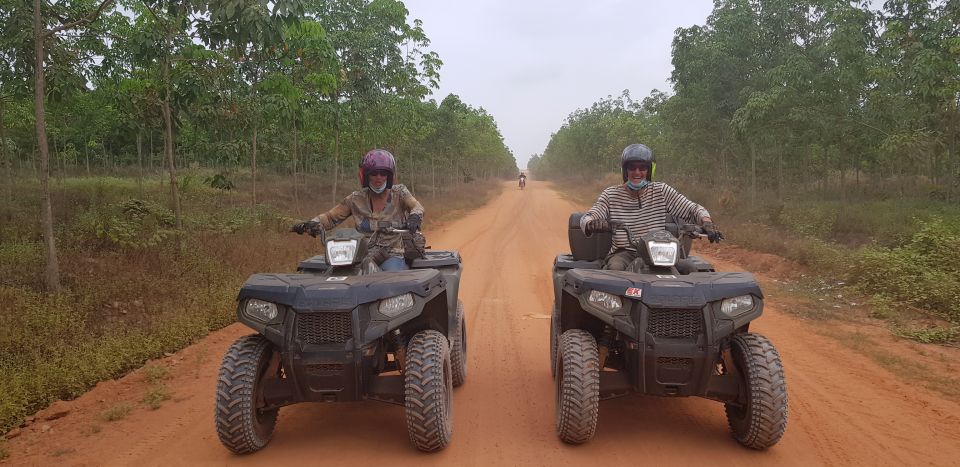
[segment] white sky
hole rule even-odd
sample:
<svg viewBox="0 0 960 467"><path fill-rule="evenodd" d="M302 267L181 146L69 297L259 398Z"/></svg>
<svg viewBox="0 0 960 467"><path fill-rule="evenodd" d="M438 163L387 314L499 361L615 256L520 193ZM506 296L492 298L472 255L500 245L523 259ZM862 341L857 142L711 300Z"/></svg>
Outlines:
<svg viewBox="0 0 960 467"><path fill-rule="evenodd" d="M495 119L520 168L524 168L530 156L544 151L552 133L558 130L568 115L609 95L617 96L627 88L636 100L647 96L652 89L670 90L671 46L674 30L704 23L713 6L713 0L553 0L485 0L470 2L451 0L402 0L410 12L409 20L421 19L432 50L438 53L444 64L440 71L440 89L433 94L438 101L450 93L457 94L468 105L485 108Z"/></svg>

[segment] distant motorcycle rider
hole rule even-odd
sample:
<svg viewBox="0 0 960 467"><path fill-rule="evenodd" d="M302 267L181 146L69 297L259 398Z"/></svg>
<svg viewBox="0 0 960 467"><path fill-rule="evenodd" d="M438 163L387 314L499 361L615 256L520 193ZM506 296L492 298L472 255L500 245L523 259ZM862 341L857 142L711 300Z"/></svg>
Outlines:
<svg viewBox="0 0 960 467"><path fill-rule="evenodd" d="M617 221L623 224L635 238L654 230L663 230L666 226L666 214L670 214L676 219L695 223L702 226L711 243L718 242L724 238L714 225L708 211L702 206L691 201L665 183L653 181L656 165L653 150L642 144L631 144L623 150L621 157L623 184L604 189L593 206L580 220L580 228L588 235L594 232L610 230L609 220ZM612 247L605 260L605 269L624 270L639 256L624 230L618 230L614 232Z"/></svg>
<svg viewBox="0 0 960 467"><path fill-rule="evenodd" d="M410 232L414 233L418 231L422 223L424 208L403 184L394 184L396 169L395 157L388 151L383 149L373 149L364 156L359 167L359 179L362 188L348 195L342 202L325 213L314 217L311 221L295 224L291 230L298 233L307 233L316 228L331 229L351 216L354 216L358 231L370 234L377 229L379 222L405 223ZM414 237L422 240L422 234L408 235L404 237L401 233L385 232L378 235L377 245L370 245L371 251L379 254L374 256L383 271L405 270L409 268L405 260L405 255L409 260L411 245L404 245L411 242Z"/></svg>
<svg viewBox="0 0 960 467"><path fill-rule="evenodd" d="M519 175L519 186L522 190L525 186L526 182L526 174L522 172Z"/></svg>

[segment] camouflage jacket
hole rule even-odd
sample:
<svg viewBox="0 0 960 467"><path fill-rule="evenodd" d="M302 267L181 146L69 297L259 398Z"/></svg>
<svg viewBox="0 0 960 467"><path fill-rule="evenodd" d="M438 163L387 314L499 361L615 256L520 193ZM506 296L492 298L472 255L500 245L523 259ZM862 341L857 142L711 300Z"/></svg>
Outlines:
<svg viewBox="0 0 960 467"><path fill-rule="evenodd" d="M404 185L398 184L389 189L387 201L383 211L373 212L370 196L372 193L369 188L363 188L350 194L339 204L325 213L317 216L311 220L321 223L324 229L331 229L353 215L358 230L366 234L371 234L378 221L405 223L408 215L416 213L423 217L424 208ZM403 256L403 249L400 234L394 233L380 234L377 246L388 248L392 256Z"/></svg>

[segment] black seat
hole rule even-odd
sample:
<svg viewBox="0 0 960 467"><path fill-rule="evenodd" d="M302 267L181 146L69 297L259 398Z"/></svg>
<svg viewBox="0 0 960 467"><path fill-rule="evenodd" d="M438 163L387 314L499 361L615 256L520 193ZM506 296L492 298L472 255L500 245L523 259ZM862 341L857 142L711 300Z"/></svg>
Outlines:
<svg viewBox="0 0 960 467"><path fill-rule="evenodd" d="M575 212L570 215L568 223L568 236L571 252L574 259L581 261L593 261L605 258L609 251L612 245L612 232L601 232L595 233L588 237L584 233L580 228L580 220L585 212Z"/></svg>

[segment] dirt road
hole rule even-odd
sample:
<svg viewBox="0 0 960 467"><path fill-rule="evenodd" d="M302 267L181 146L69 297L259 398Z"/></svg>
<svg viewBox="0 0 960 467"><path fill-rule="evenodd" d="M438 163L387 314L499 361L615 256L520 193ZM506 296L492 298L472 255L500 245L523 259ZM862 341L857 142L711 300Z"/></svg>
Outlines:
<svg viewBox="0 0 960 467"><path fill-rule="evenodd" d="M549 271L555 254L568 250L565 228L567 215L578 207L538 182L530 182L523 192L505 183L503 194L485 207L428 235L433 248L460 250L466 264L461 291L468 315L469 371L467 383L455 391L454 438L449 448L436 454L420 454L408 444L402 407L372 402L349 404L303 404L282 409L273 440L265 450L250 456L234 456L219 444L213 425L213 397L219 359L232 340L249 332L238 324L217 332L195 345L157 363L172 367L172 378L165 382L174 397L157 410L148 410L140 402L147 387L142 371L102 385L70 404L70 415L53 421L38 420L10 443L8 464L117 465L372 465L620 465L706 465L956 465L960 456L960 405L905 383L867 359L810 330L810 325L778 311L778 297L769 297L766 313L753 328L771 338L780 350L786 368L790 402L790 419L784 440L764 453L742 448L730 438L721 404L699 399L671 399L634 396L602 402L597 436L582 447L563 445L554 434L554 391L549 367L548 332L552 293ZM134 408L130 415L116 422L103 422L101 412L125 400ZM734 264L718 263L721 270L741 269Z"/></svg>

